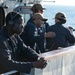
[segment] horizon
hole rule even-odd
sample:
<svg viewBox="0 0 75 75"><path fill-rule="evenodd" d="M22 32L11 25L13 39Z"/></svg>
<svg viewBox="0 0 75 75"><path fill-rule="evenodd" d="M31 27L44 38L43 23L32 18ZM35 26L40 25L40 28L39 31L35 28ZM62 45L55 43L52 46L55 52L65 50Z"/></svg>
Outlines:
<svg viewBox="0 0 75 75"><path fill-rule="evenodd" d="M43 4L44 3L46 3L56 5L66 5L71 6L75 6L75 1L73 0L44 0ZM51 1L55 1L56 2L51 2Z"/></svg>

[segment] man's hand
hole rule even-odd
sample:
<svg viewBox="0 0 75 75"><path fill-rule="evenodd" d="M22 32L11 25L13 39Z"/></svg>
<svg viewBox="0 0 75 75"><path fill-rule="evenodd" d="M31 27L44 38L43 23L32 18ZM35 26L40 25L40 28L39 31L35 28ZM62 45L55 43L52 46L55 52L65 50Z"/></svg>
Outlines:
<svg viewBox="0 0 75 75"><path fill-rule="evenodd" d="M42 69L46 67L47 63L46 59L45 61L44 58L41 58L35 62L33 62L33 64L34 68L38 68Z"/></svg>
<svg viewBox="0 0 75 75"><path fill-rule="evenodd" d="M53 38L57 35L53 32L47 32L45 35L46 38Z"/></svg>
<svg viewBox="0 0 75 75"><path fill-rule="evenodd" d="M68 30L69 30L72 35L73 33L73 29L70 25L68 28Z"/></svg>

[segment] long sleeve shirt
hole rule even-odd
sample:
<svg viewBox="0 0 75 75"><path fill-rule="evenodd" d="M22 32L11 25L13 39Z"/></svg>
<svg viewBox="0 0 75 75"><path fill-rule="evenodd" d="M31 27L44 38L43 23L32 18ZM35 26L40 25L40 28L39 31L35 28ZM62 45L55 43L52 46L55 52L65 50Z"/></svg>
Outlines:
<svg viewBox="0 0 75 75"><path fill-rule="evenodd" d="M8 34L5 26L1 31L0 34L0 64L2 67L0 71L4 72L7 71L16 70L21 72L30 73L31 69L32 67L33 69L33 65L32 62L29 61L36 61L37 60L39 55L32 49L31 48L26 46L20 38L20 37L16 35L17 36L13 35L12 37L8 36ZM25 62L22 60L26 60L30 62Z"/></svg>
<svg viewBox="0 0 75 75"><path fill-rule="evenodd" d="M65 28L61 23L57 23L53 25L48 28L47 32L51 31L54 32L55 32L56 36L53 38L48 38L47 41L47 48L51 50L56 49L59 47L68 47L69 45L69 43L75 43L75 38L70 32L67 28Z"/></svg>

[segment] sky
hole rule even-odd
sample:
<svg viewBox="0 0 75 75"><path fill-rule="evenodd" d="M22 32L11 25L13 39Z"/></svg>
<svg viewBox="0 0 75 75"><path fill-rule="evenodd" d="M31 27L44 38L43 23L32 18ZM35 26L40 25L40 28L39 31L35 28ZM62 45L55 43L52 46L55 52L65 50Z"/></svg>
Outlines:
<svg viewBox="0 0 75 75"><path fill-rule="evenodd" d="M75 5L75 0L55 0L56 2L56 4L68 5Z"/></svg>
<svg viewBox="0 0 75 75"><path fill-rule="evenodd" d="M72 5L72 6L75 6L75 0L54 0L55 1L55 3L52 3L50 2L51 4L58 4L58 5ZM51 1L51 0L45 0L45 1ZM48 3L49 3L49 2Z"/></svg>

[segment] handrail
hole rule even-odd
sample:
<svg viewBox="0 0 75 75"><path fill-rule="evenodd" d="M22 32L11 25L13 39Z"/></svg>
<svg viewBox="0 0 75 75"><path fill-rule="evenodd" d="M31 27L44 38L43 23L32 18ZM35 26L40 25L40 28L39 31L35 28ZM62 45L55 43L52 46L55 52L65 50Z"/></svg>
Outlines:
<svg viewBox="0 0 75 75"><path fill-rule="evenodd" d="M71 46L64 48L59 48L61 49L51 51L44 53L40 54L40 56L45 58L45 60L50 60L59 56L60 56L72 53L73 52L75 52L75 46Z"/></svg>

